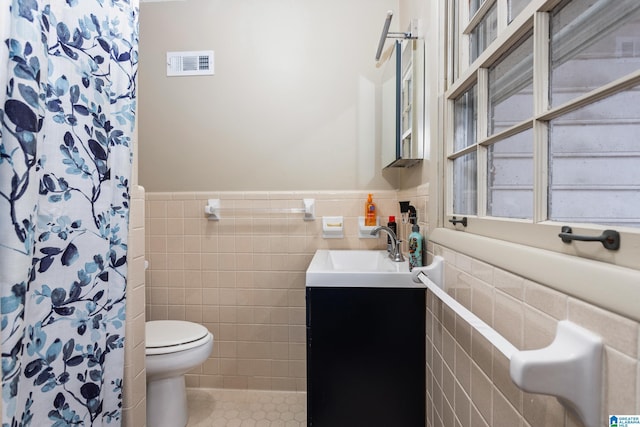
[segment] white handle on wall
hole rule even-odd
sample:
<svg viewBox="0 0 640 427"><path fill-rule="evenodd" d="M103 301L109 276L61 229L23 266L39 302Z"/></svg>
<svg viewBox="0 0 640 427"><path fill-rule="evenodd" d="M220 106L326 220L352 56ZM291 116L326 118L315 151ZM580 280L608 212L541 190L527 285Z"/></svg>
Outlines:
<svg viewBox="0 0 640 427"><path fill-rule="evenodd" d="M208 199L207 205L205 206L204 210L209 220L216 221L220 220L220 199Z"/></svg>
<svg viewBox="0 0 640 427"><path fill-rule="evenodd" d="M521 389L528 392L553 395L566 407L575 412L587 427L601 426L602 360L603 345L602 338L583 328L569 321L559 321L554 341L547 347L538 350L520 351L501 335L454 299L444 291L444 259L437 255L430 266L412 269L412 275L414 282L422 282L437 297L490 342L510 360L510 373L512 381Z"/></svg>
<svg viewBox="0 0 640 427"><path fill-rule="evenodd" d="M602 339L591 332L569 321L564 320L558 323L555 339L549 346L542 349L516 352L510 360L510 374L513 382L524 391L556 396L561 403L575 412L584 422L587 427L600 426L602 379Z"/></svg>

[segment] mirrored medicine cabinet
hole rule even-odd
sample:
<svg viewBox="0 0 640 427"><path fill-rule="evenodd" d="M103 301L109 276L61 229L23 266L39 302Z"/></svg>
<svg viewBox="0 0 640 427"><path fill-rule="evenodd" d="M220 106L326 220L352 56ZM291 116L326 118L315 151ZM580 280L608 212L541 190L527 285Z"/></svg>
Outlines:
<svg viewBox="0 0 640 427"><path fill-rule="evenodd" d="M395 41L391 55L384 66L382 86L382 167L387 168L410 167L422 162L424 153L424 129L425 81L424 77L425 65L424 40L420 39L404 39Z"/></svg>

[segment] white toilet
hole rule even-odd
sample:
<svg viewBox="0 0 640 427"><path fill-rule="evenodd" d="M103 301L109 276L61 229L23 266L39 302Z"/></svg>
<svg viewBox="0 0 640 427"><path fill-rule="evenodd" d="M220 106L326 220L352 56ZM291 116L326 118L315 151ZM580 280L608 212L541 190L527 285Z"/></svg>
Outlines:
<svg viewBox="0 0 640 427"><path fill-rule="evenodd" d="M206 327L192 322L167 320L146 322L146 371L147 393L147 425L154 427L183 427L187 425L188 415L184 374L203 363L211 354L213 347L213 336Z"/></svg>

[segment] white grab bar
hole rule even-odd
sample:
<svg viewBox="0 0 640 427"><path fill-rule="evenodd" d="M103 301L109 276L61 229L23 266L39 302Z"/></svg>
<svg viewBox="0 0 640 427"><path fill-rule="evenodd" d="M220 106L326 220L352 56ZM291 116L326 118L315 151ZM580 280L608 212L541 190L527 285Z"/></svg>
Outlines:
<svg viewBox="0 0 640 427"><path fill-rule="evenodd" d="M444 259L437 255L430 266L412 269L412 275L414 282L421 282L438 298L486 339L510 361L510 373L512 381L521 389L528 392L553 395L566 407L575 412L587 427L601 426L602 362L603 343L602 338L583 328L569 321L559 321L555 338L551 345L542 349L526 351L520 351L501 335L444 291Z"/></svg>
<svg viewBox="0 0 640 427"><path fill-rule="evenodd" d="M512 355L519 350L496 331L450 296L444 291L432 283L427 283L431 280L422 275L426 280L421 280L427 287L433 293L448 306L459 316L490 342L508 359L511 359Z"/></svg>

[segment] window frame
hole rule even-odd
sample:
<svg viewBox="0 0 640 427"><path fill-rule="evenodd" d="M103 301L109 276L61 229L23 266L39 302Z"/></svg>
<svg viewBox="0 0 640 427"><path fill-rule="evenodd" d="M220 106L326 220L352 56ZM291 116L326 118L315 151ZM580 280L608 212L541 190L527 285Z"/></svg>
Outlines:
<svg viewBox="0 0 640 427"><path fill-rule="evenodd" d="M510 270L568 293L579 296L620 313L639 319L640 315L623 300L628 296L640 298L640 264L637 257L640 246L640 229L632 227L560 222L547 220L548 154L548 123L553 119L640 84L640 70L634 72L560 105L549 108L549 45L550 12L563 0L533 0L508 24L507 0L486 0L472 18L468 17L468 2L457 2L458 14L454 16L451 4L445 9L447 14L442 31L445 42L442 73L448 78L444 82L441 108L443 119L441 132L443 145L439 152L442 165L440 172L443 182L438 205L434 210L439 218L432 232L432 241L498 265L509 266ZM532 220L486 217L486 146L528 129L534 132L534 210ZM505 130L487 137L488 113L487 92L489 68L498 61L530 31L533 35L533 78L534 98L533 117L516 124ZM454 101L475 83L477 87L478 140L474 146L477 152L478 188L477 215L467 215L468 226L454 225L449 221L453 216L453 159L470 150L470 147L454 152L453 128ZM498 8L498 36L472 64L468 63L468 33L494 3ZM558 236L563 225L572 226L574 234L598 235L605 229L613 228L621 233L621 248L617 251L606 250L600 243L583 242L563 243ZM566 283L566 275L561 275L554 279L542 272L534 273L526 266L528 262L544 261L554 270L575 269L579 264L581 271L574 274L588 282L584 286L579 283ZM608 293L617 288L625 296L614 299L602 292L603 284L594 284L595 277L605 277L594 270L622 272L615 285L607 284ZM508 263L491 255L492 250L498 250L505 245L515 245ZM484 249L469 250L480 240ZM455 36L450 31L451 25L459 31ZM450 57L452 52L456 52L457 58ZM458 46L451 45L458 38Z"/></svg>

